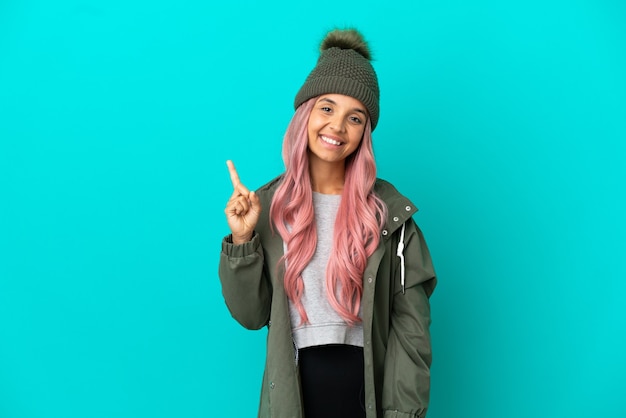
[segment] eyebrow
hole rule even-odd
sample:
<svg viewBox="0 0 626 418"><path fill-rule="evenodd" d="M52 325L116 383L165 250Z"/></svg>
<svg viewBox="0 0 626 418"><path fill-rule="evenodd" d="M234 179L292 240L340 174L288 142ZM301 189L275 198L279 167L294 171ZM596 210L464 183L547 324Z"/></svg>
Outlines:
<svg viewBox="0 0 626 418"><path fill-rule="evenodd" d="M364 115L365 116L367 116L366 112L363 109L359 108L353 108L352 111L358 112ZM324 101L335 105L337 104L336 102L328 98L323 98L319 101Z"/></svg>

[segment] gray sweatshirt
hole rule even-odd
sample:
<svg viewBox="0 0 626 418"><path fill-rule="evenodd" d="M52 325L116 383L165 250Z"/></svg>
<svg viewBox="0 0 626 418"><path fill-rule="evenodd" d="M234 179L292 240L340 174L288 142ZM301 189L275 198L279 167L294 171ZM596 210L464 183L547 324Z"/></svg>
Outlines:
<svg viewBox="0 0 626 418"><path fill-rule="evenodd" d="M363 347L363 329L361 323L350 327L332 307L328 300L326 289L326 269L332 247L334 224L341 199L341 195L327 195L313 192L313 201L317 231L317 245L314 255L302 273L304 284L304 290L302 302L309 320L308 324L301 324L301 318L295 306L290 302L290 315L294 339L297 347L302 348L319 345L334 344L345 344Z"/></svg>

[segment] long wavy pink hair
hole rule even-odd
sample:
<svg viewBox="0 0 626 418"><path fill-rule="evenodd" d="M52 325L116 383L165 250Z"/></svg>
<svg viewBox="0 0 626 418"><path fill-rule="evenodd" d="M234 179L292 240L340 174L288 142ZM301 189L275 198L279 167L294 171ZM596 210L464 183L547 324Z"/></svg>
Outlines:
<svg viewBox="0 0 626 418"><path fill-rule="evenodd" d="M326 271L326 290L331 305L348 324L353 325L360 321L359 313L363 288L362 277L368 258L378 246L381 231L385 222L387 209L384 203L373 191L376 178L376 166L372 148L371 125L368 119L360 146L346 160L344 188L334 227L333 245ZM302 272L313 256L317 245L317 235L314 212L309 167L307 126L309 117L317 98L312 98L298 107L287 129L283 144L283 158L286 170L282 181L274 194L270 209L270 218L286 245L287 251L281 259L284 264L284 283L286 294L299 312L303 324L309 321L301 300L304 290Z"/></svg>

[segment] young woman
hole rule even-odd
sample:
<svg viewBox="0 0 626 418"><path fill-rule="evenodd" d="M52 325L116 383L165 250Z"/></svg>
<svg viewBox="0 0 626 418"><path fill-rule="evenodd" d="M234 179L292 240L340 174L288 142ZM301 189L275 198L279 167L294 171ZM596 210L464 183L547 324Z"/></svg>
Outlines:
<svg viewBox="0 0 626 418"><path fill-rule="evenodd" d="M232 161L227 162L234 191L225 210L231 233L223 241L219 269L224 298L232 316L248 330L268 327L266 363L259 412L260 417L350 418L355 417L425 417L429 399L431 353L429 298L437 282L424 237L411 217L418 209L390 184L377 178L371 136L379 117L379 88L367 45L356 30L334 30L322 41L320 58L295 98L296 112L286 132L282 146L286 172L254 192L242 185Z"/></svg>

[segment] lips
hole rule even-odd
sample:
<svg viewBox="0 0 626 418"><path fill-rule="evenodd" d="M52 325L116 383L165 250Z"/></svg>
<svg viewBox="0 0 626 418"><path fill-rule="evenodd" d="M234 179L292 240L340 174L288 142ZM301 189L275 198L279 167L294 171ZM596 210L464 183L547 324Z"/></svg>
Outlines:
<svg viewBox="0 0 626 418"><path fill-rule="evenodd" d="M332 145L339 146L343 144L344 143L337 140L324 135L320 135L321 140L327 143Z"/></svg>

